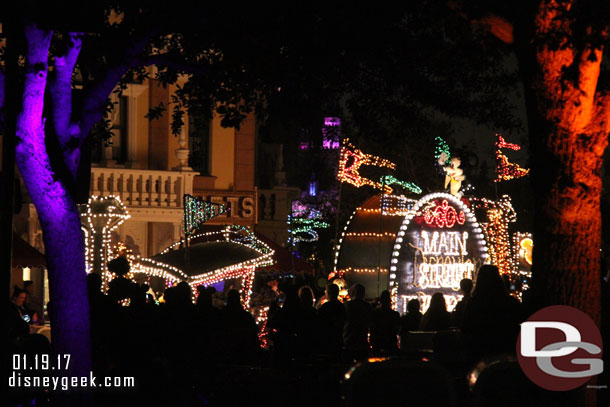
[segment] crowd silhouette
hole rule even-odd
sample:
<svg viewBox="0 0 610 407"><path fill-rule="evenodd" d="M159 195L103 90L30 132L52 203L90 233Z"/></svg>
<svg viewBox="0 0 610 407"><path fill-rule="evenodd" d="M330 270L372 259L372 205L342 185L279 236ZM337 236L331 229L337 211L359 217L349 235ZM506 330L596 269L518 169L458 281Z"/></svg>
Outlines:
<svg viewBox="0 0 610 407"><path fill-rule="evenodd" d="M278 369L315 364L348 364L371 357L415 356L411 351L418 348L413 342L417 337L434 338L430 345L432 356L452 369L458 367L460 376L478 361L494 355L515 353L515 343L524 314L520 301L510 295L496 266L484 265L479 269L476 284L465 278L460 284L463 299L449 312L442 293L433 294L426 312L422 316L420 300L412 299L407 304L404 316L393 310L390 292L384 290L374 303L367 301L365 287L357 284L349 289L349 299L340 299L338 285L328 283L323 297L317 301L310 286L286 285L268 309L266 321L256 321L252 314L245 308L239 291L232 288L221 294L213 287L198 286L194 296L188 283L182 282L164 291L162 300L152 298L150 286L137 284L125 277L130 267L124 260L113 260L108 266L115 276L108 284L107 293L102 292L103 281L99 274L89 274L87 280L89 295L94 371L107 375L132 375L139 378L151 400L168 400L162 389L170 385L173 390L192 395L193 389L209 398L223 398L215 384L219 370L231 366L265 367ZM29 335L26 303L27 291L16 286L9 304L9 342L15 352L25 341L19 339ZM218 308L219 297L224 305ZM265 336L265 347L260 339Z"/></svg>

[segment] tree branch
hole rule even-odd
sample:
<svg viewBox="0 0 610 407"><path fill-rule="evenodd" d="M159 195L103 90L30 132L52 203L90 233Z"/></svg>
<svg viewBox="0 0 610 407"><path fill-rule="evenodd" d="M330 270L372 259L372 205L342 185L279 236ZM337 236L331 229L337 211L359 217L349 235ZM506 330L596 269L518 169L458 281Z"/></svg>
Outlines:
<svg viewBox="0 0 610 407"><path fill-rule="evenodd" d="M151 55L137 59L137 66L147 66L154 65L160 67L169 67L186 73L195 74L203 74L208 72L202 65L173 58L167 54L159 54L155 55Z"/></svg>
<svg viewBox="0 0 610 407"><path fill-rule="evenodd" d="M24 89L22 103L22 110L17 119L17 127L22 130L17 134L21 141L27 143L33 141L40 142L40 140L33 140L34 137L42 137L44 140L44 133L42 116L44 104L44 97L47 79L48 69L48 54L52 36L52 31L46 31L39 28L34 24L30 23L25 25L24 30L27 44Z"/></svg>
<svg viewBox="0 0 610 407"><path fill-rule="evenodd" d="M488 15L478 20L474 20L471 22L475 25L479 25L488 28L489 32L503 42L507 44L513 44L514 40L514 36L513 34L514 28L513 24L506 19L500 16L494 15Z"/></svg>
<svg viewBox="0 0 610 407"><path fill-rule="evenodd" d="M479 19L472 19L465 10L463 2L458 0L449 0L447 3L449 9L455 12L462 18L470 22L473 26L484 27L493 35L506 44L513 44L514 40L513 30L514 32L514 24L507 19L501 16L493 14L489 14Z"/></svg>
<svg viewBox="0 0 610 407"><path fill-rule="evenodd" d="M158 32L158 28L150 28L147 32L135 38L131 41L127 41L123 49L121 61L108 69L103 77L94 82L86 89L84 97L82 115L80 123L79 145L82 145L94 125L102 119L107 98L129 69L140 65L140 59L139 55L144 51L151 40Z"/></svg>
<svg viewBox="0 0 610 407"><path fill-rule="evenodd" d="M63 54L55 56L55 62L49 86L51 102L52 121L64 162L72 176L75 177L78 169L78 164L80 157L80 152L78 149L78 143L73 142L77 139L79 132L79 126L71 121L72 109L72 77L74 70L81 48L82 42L81 33L70 32L64 40L65 44L65 48Z"/></svg>
<svg viewBox="0 0 610 407"><path fill-rule="evenodd" d="M54 128L59 140L62 150L65 150L70 142L71 138L78 135L78 125L71 123L72 103L72 77L74 70L81 48L82 42L81 33L76 33L70 32L65 40L66 44L65 52L61 55L55 57L54 69L50 83L50 93L52 101L52 111Z"/></svg>

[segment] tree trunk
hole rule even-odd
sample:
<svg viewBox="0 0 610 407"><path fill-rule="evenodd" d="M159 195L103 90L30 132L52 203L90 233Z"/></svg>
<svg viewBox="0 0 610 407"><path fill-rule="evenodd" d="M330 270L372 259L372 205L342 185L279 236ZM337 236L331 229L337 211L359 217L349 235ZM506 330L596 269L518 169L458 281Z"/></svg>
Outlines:
<svg viewBox="0 0 610 407"><path fill-rule="evenodd" d="M599 88L598 83L604 41L595 42L592 31L589 41L579 40L568 17L570 4L550 1L542 1L536 12L535 24L516 26L515 37L520 70L524 80L532 158L531 162L535 201L533 271L532 289L538 306L561 304L573 306L587 313L599 325L601 321L601 254L602 228L600 203L602 187L601 168L610 130L610 96ZM608 34L602 30L597 36L600 40Z"/></svg>
<svg viewBox="0 0 610 407"><path fill-rule="evenodd" d="M91 366L89 315L86 280L84 241L77 206L67 191L64 183L59 175L53 170L46 145L43 114L44 100L48 68L47 61L52 32L40 29L31 24L24 27L27 43L26 66L21 111L17 118L16 130L17 142L15 153L16 162L24 182L37 211L44 237L50 285L50 311L53 339L52 343L55 354L71 354L68 371L61 371L57 373L75 376L88 376Z"/></svg>
<svg viewBox="0 0 610 407"><path fill-rule="evenodd" d="M88 376L91 366L89 316L85 266L85 253L84 240L77 206L67 193L60 181L53 179L54 175L45 159L41 157L34 145L21 141L17 147L16 152L17 165L37 211L43 233L49 278L50 314L53 339L53 349L56 354L71 354L70 375ZM19 134L22 130L18 124L18 138L23 139Z"/></svg>
<svg viewBox="0 0 610 407"><path fill-rule="evenodd" d="M601 320L601 255L600 251L602 234L601 212L600 205L602 183L600 174L602 156L582 147L580 139L592 137L583 134L567 133L556 130L543 134L538 133L532 139L533 151L548 150L543 154L534 155L532 173L534 183L536 204L534 228L534 273L533 288L544 305L561 304L573 306L585 312L599 324Z"/></svg>

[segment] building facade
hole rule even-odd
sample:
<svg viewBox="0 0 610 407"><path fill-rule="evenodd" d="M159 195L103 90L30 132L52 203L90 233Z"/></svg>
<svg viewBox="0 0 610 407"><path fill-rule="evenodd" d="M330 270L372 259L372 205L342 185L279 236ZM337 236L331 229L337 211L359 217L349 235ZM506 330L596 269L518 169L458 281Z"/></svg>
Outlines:
<svg viewBox="0 0 610 407"><path fill-rule="evenodd" d="M108 141L93 142L90 194L98 196L118 195L132 216L113 232L112 243L121 241L135 254L147 257L153 256L183 236L183 195L189 194L227 205L228 213L213 219L209 223L245 225L253 228L257 219L257 191L254 182L256 129L254 114L249 115L239 129L222 127L218 115L211 118L187 118L179 136L173 135L171 126L172 94L176 89L174 85L163 86L150 78L140 83L129 84L121 95L112 94L114 108L110 115L112 137ZM14 222L15 232L43 253L42 235L34 206L26 203ZM150 108L163 103L168 111L159 118L149 120L146 116Z"/></svg>

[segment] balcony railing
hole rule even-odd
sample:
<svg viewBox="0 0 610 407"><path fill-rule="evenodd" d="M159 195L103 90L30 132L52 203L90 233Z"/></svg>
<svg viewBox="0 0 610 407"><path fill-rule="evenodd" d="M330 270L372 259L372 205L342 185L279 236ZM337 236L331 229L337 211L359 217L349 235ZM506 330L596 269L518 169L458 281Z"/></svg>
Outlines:
<svg viewBox="0 0 610 407"><path fill-rule="evenodd" d="M183 194L192 194L193 184L193 177L198 173L194 172L140 170L117 168L109 168L93 167L91 174L91 182L90 191L92 195L114 195L120 197L124 204L134 207L151 207L182 208Z"/></svg>

